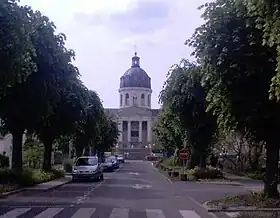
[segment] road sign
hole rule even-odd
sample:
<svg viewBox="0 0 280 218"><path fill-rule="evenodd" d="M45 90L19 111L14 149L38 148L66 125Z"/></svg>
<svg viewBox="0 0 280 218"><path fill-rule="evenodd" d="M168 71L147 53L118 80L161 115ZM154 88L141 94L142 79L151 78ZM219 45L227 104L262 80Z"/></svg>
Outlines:
<svg viewBox="0 0 280 218"><path fill-rule="evenodd" d="M187 160L189 156L189 152L188 149L184 148L180 150L179 153L179 158L182 160Z"/></svg>

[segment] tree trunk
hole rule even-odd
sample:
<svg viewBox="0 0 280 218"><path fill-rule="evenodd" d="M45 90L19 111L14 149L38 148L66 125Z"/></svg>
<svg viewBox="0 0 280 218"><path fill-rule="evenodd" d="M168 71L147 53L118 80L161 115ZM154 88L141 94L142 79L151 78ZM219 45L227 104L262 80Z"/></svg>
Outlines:
<svg viewBox="0 0 280 218"><path fill-rule="evenodd" d="M23 133L24 131L19 130L15 130L11 132L12 134L13 139L12 140L12 169L19 170L21 170L23 165L22 154L23 145L22 147L23 141Z"/></svg>
<svg viewBox="0 0 280 218"><path fill-rule="evenodd" d="M195 167L200 165L200 156L198 151L194 149L192 149L192 150L189 162L188 163L188 167L189 169L193 169Z"/></svg>
<svg viewBox="0 0 280 218"><path fill-rule="evenodd" d="M43 142L44 144L44 155L43 166L43 170L48 171L50 171L52 166L51 164L52 152L52 148L53 140L48 139Z"/></svg>
<svg viewBox="0 0 280 218"><path fill-rule="evenodd" d="M278 169L279 153L279 149L278 144L272 143L268 143L266 151L266 168L264 184L264 193L270 198L279 198L279 193L277 188L278 186Z"/></svg>
<svg viewBox="0 0 280 218"><path fill-rule="evenodd" d="M206 152L202 152L200 155L200 165L199 163L200 168L201 168L205 169L206 167L206 156L207 158Z"/></svg>

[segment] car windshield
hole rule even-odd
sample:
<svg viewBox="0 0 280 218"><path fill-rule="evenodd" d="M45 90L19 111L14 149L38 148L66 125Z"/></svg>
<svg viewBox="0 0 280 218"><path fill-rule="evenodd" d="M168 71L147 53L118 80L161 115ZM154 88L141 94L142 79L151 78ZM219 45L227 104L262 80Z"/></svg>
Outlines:
<svg viewBox="0 0 280 218"><path fill-rule="evenodd" d="M97 165L98 163L98 159L96 158L79 158L76 163L76 166L86 166Z"/></svg>

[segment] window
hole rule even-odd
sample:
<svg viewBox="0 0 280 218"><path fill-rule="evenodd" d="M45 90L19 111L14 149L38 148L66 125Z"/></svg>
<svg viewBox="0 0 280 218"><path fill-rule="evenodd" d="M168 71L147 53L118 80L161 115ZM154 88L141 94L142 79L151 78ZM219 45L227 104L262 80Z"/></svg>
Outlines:
<svg viewBox="0 0 280 218"><path fill-rule="evenodd" d="M121 93L120 98L120 104L122 107L123 101L123 95Z"/></svg>
<svg viewBox="0 0 280 218"><path fill-rule="evenodd" d="M125 96L125 105L129 105L129 95L128 92Z"/></svg>
<svg viewBox="0 0 280 218"><path fill-rule="evenodd" d="M145 105L145 95L143 94L141 94L141 105Z"/></svg>
<svg viewBox="0 0 280 218"><path fill-rule="evenodd" d="M137 97L135 95L133 98L133 105L136 105L137 103Z"/></svg>
<svg viewBox="0 0 280 218"><path fill-rule="evenodd" d="M76 163L76 166L87 166L94 165L98 165L98 160L99 159L95 158L89 157L91 158L79 158Z"/></svg>
<svg viewBox="0 0 280 218"><path fill-rule="evenodd" d="M151 104L151 95L149 93L148 98L148 105L150 108Z"/></svg>

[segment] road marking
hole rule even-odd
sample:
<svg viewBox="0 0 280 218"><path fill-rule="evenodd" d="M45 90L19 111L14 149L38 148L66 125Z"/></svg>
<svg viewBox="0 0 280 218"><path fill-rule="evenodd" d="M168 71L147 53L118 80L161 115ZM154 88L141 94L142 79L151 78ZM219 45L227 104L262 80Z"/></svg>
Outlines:
<svg viewBox="0 0 280 218"><path fill-rule="evenodd" d="M191 210L179 210L179 212L182 216L184 218L200 218L202 217L198 215L195 211Z"/></svg>
<svg viewBox="0 0 280 218"><path fill-rule="evenodd" d="M136 184L132 186L133 188L138 189L149 188L153 187L150 185L146 185Z"/></svg>
<svg viewBox="0 0 280 218"><path fill-rule="evenodd" d="M141 175L137 172L130 172L127 174L134 175Z"/></svg>
<svg viewBox="0 0 280 218"><path fill-rule="evenodd" d="M112 212L109 217L110 218L129 218L129 209L125 208L113 208Z"/></svg>
<svg viewBox="0 0 280 218"><path fill-rule="evenodd" d="M0 218L16 218L20 216L21 215L22 215L32 209L30 208L17 208L15 209L14 209L10 211L5 214L0 216Z"/></svg>
<svg viewBox="0 0 280 218"><path fill-rule="evenodd" d="M53 217L63 210L65 208L49 208L45 210L44 211L34 217L35 218L48 218Z"/></svg>
<svg viewBox="0 0 280 218"><path fill-rule="evenodd" d="M107 180L104 180L101 182L95 186L94 186L89 190L82 195L84 196L77 197L76 204L77 204L81 204L85 202L85 201L91 193L92 193L98 188L104 184ZM75 205L75 204L71 204L73 205L70 205L70 207L74 207Z"/></svg>
<svg viewBox="0 0 280 218"><path fill-rule="evenodd" d="M162 210L158 209L147 209L145 210L147 218L165 218L165 215L164 215Z"/></svg>
<svg viewBox="0 0 280 218"><path fill-rule="evenodd" d="M92 216L96 209L94 208L81 208L77 210L77 212L70 218L90 218Z"/></svg>
<svg viewBox="0 0 280 218"><path fill-rule="evenodd" d="M228 216L234 218L239 216L239 213L237 212L226 212L228 213L224 213Z"/></svg>

